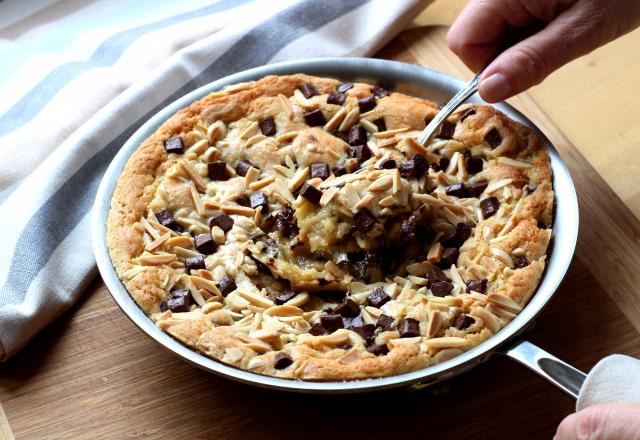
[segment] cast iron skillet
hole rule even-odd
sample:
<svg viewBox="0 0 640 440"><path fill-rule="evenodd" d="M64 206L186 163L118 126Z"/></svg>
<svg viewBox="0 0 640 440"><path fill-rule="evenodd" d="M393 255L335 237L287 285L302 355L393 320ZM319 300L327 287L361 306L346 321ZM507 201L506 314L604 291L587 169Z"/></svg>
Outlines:
<svg viewBox="0 0 640 440"><path fill-rule="evenodd" d="M556 209L547 267L537 291L521 313L501 331L481 344L459 356L440 364L405 374L384 378L337 382L308 382L275 378L238 369L208 358L186 347L156 327L135 303L118 278L110 260L106 243L106 221L110 202L117 180L126 162L135 149L165 121L181 108L227 85L258 79L267 75L302 73L345 80L375 83L381 80L395 83L398 91L411 95L445 102L464 85L463 81L442 73L417 66L385 60L361 58L326 58L294 61L259 67L226 77L195 90L164 108L141 127L123 146L110 165L101 183L95 200L92 224L93 244L99 270L115 301L135 324L158 343L182 358L203 369L237 381L273 389L311 393L352 393L385 389L402 386L418 388L449 378L468 370L490 357L493 353L503 354L525 365L575 398L585 377L583 373L518 337L533 321L552 297L569 267L575 248L578 232L578 205L574 186L567 168L550 142L530 121L508 104L499 104L495 107L534 130L543 140L550 154L556 203ZM483 103L479 97L473 97L469 101Z"/></svg>

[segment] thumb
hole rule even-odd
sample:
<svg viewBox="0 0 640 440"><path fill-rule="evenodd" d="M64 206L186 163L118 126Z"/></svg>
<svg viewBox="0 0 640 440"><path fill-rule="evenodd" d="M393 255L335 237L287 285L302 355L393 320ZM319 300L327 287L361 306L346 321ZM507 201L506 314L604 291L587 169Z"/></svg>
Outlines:
<svg viewBox="0 0 640 440"><path fill-rule="evenodd" d="M589 407L569 416L562 421L557 430L555 439L559 440L580 439L600 440L619 439L640 439L640 404L603 404Z"/></svg>

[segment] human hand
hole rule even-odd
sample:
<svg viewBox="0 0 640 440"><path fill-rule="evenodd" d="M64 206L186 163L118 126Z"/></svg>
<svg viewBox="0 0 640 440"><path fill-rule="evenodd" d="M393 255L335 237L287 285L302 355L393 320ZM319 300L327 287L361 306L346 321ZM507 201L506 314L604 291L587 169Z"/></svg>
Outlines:
<svg viewBox="0 0 640 440"><path fill-rule="evenodd" d="M573 414L564 419L559 426L556 433L555 440L586 439L594 440L625 439L640 439L640 404L609 404L595 405Z"/></svg>
<svg viewBox="0 0 640 440"><path fill-rule="evenodd" d="M632 30L640 24L640 0L472 0L462 12L450 29L446 39L450 49L460 57L467 66L476 72L487 66L480 80L479 92L483 99L489 102L497 102L517 94L539 83L551 73L566 63L599 47ZM533 33L531 28L541 29ZM509 46L515 38L516 44Z"/></svg>

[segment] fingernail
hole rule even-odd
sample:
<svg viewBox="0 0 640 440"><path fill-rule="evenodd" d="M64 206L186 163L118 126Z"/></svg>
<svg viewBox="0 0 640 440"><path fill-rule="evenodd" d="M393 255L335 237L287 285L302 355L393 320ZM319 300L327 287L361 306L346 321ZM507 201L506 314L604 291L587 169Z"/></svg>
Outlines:
<svg viewBox="0 0 640 440"><path fill-rule="evenodd" d="M501 101L507 98L512 90L511 85L505 75L499 72L498 72L481 81L479 85L479 91L482 98L489 102L496 102Z"/></svg>

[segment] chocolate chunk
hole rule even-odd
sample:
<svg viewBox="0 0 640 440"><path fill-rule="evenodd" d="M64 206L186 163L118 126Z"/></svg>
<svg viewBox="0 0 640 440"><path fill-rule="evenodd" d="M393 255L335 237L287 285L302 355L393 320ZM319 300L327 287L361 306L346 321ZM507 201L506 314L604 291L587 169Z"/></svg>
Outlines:
<svg viewBox="0 0 640 440"><path fill-rule="evenodd" d="M411 242L415 239L415 234L417 227L417 221L416 216L410 216L402 221L399 231L398 235L401 243L403 244L407 244Z"/></svg>
<svg viewBox="0 0 640 440"><path fill-rule="evenodd" d="M459 197L461 198L466 197L466 193L465 186L463 183L458 183L450 185L449 185L445 187L445 193L450 196L454 196Z"/></svg>
<svg viewBox="0 0 640 440"><path fill-rule="evenodd" d="M378 319L376 326L379 327L383 329L389 329L393 323L394 319L388 315L382 314Z"/></svg>
<svg viewBox="0 0 640 440"><path fill-rule="evenodd" d="M413 337L420 336L420 330L419 323L416 319L408 318L406 319L401 319L398 323L398 331L401 338Z"/></svg>
<svg viewBox="0 0 640 440"><path fill-rule="evenodd" d="M261 131L263 135L268 136L272 136L276 134L276 126L274 118L270 116L269 116L259 120L259 126Z"/></svg>
<svg viewBox="0 0 640 440"><path fill-rule="evenodd" d="M253 165L250 162L242 160L237 163L237 164L235 168L237 175L244 177Z"/></svg>
<svg viewBox="0 0 640 440"><path fill-rule="evenodd" d="M228 232L233 226L234 222L233 218L226 214L221 214L217 216L212 218L209 223L210 227L219 226L224 232Z"/></svg>
<svg viewBox="0 0 640 440"><path fill-rule="evenodd" d="M441 242L445 247L453 247L457 248L461 247L471 234L471 227L466 223L461 222L456 225L456 230L447 234L442 237Z"/></svg>
<svg viewBox="0 0 640 440"><path fill-rule="evenodd" d="M375 97L373 94L366 97L358 100L358 102L359 108L361 113L365 113L371 110L376 107L376 102Z"/></svg>
<svg viewBox="0 0 640 440"><path fill-rule="evenodd" d="M315 336L319 336L328 334L328 331L320 323L316 323L309 329L309 333Z"/></svg>
<svg viewBox="0 0 640 440"><path fill-rule="evenodd" d="M378 132L382 132L387 131L386 123L384 119L385 118L379 118L372 122L376 125L377 129L378 127Z"/></svg>
<svg viewBox="0 0 640 440"><path fill-rule="evenodd" d="M328 164L322 163L313 163L315 164L311 164L311 178L319 178L323 180L327 179L330 175L330 169Z"/></svg>
<svg viewBox="0 0 640 440"><path fill-rule="evenodd" d="M367 304L374 307L379 308L391 300L390 296L386 294L382 288L376 288L372 293L367 296Z"/></svg>
<svg viewBox="0 0 640 440"><path fill-rule="evenodd" d="M304 118L307 124L311 127L322 126L326 124L326 120L323 114L320 109L316 109L305 114Z"/></svg>
<svg viewBox="0 0 640 440"><path fill-rule="evenodd" d="M435 171L445 171L448 167L450 163L450 159L446 157L442 157L436 166L432 166Z"/></svg>
<svg viewBox="0 0 640 440"><path fill-rule="evenodd" d="M319 94L317 90L312 84L307 83L300 85L299 89L302 93L304 97L308 99Z"/></svg>
<svg viewBox="0 0 640 440"><path fill-rule="evenodd" d="M181 229L180 225L178 223L171 212L165 209L154 213L155 215L161 225L166 227L172 230L177 231Z"/></svg>
<svg viewBox="0 0 640 440"><path fill-rule="evenodd" d="M221 293L223 297L225 297L230 293L237 289L237 287L236 283L234 279L228 276L224 276L217 285L217 286Z"/></svg>
<svg viewBox="0 0 640 440"><path fill-rule="evenodd" d="M366 342L372 341L374 337L375 329L376 328L374 324L364 324L360 325L353 325L349 328L362 337Z"/></svg>
<svg viewBox="0 0 640 440"><path fill-rule="evenodd" d="M462 330L467 328L473 324L475 323L475 319L472 317L466 314L462 314L457 317L457 318L453 326L458 330Z"/></svg>
<svg viewBox="0 0 640 440"><path fill-rule="evenodd" d="M204 258L202 255L197 255L199 256L187 257L185 260L185 268L187 273L190 274L192 270L202 269L206 269Z"/></svg>
<svg viewBox="0 0 640 440"><path fill-rule="evenodd" d="M444 268L449 268L453 265L457 263L458 255L459 257L459 252L458 248L443 248L441 255L440 266Z"/></svg>
<svg viewBox="0 0 640 440"><path fill-rule="evenodd" d="M367 146L363 145L356 145L354 146L350 146L348 152L348 157L357 159L359 164L363 163L371 157L371 152Z"/></svg>
<svg viewBox="0 0 640 440"><path fill-rule="evenodd" d="M396 168L396 161L393 159L385 159L382 163L381 161L379 168L382 169L392 169Z"/></svg>
<svg viewBox="0 0 640 440"><path fill-rule="evenodd" d="M358 145L362 145L366 144L367 140L367 133L364 127L360 125L355 125L350 128L349 134L348 143L353 146Z"/></svg>
<svg viewBox="0 0 640 440"><path fill-rule="evenodd" d="M335 177L338 177L347 174L347 170L343 166L339 166L335 168L334 167L333 173Z"/></svg>
<svg viewBox="0 0 640 440"><path fill-rule="evenodd" d="M418 169L414 160L408 160L398 165L398 168L402 177L408 178L411 177L416 177L417 175L417 171Z"/></svg>
<svg viewBox="0 0 640 440"><path fill-rule="evenodd" d="M176 297L178 298L173 298L163 302L160 305L160 310L163 312L169 310L176 313L183 312L188 312L190 304L189 297Z"/></svg>
<svg viewBox="0 0 640 440"><path fill-rule="evenodd" d="M274 229L281 232L283 237L293 238L297 235L298 229L295 218L295 212L290 206L286 206L276 213L274 217Z"/></svg>
<svg viewBox="0 0 640 440"><path fill-rule="evenodd" d="M427 160L423 155L419 154L415 154L412 159L414 162L416 167L416 171L418 175L422 175L423 174L428 170L429 166L429 164Z"/></svg>
<svg viewBox="0 0 640 440"><path fill-rule="evenodd" d="M371 90L371 91L376 98L382 98L386 97L390 95L390 92L384 88L380 86L376 85Z"/></svg>
<svg viewBox="0 0 640 440"><path fill-rule="evenodd" d="M346 96L342 93L331 91L327 97L327 104L331 104L338 105L342 106L346 100Z"/></svg>
<svg viewBox="0 0 640 440"><path fill-rule="evenodd" d="M489 145L492 149L494 149L499 146L502 142L502 136L497 128L494 127L486 133L484 137L484 139Z"/></svg>
<svg viewBox="0 0 640 440"><path fill-rule="evenodd" d="M268 213L269 209L269 202L267 197L264 193L260 192L256 192L250 196L250 207L254 209L259 209L257 208L262 207L262 214Z"/></svg>
<svg viewBox="0 0 640 440"><path fill-rule="evenodd" d="M482 183L477 183L466 186L466 196L469 197L474 197L476 198L480 196L488 186L487 182L480 182Z"/></svg>
<svg viewBox="0 0 640 440"><path fill-rule="evenodd" d="M245 195L242 195L238 197L235 200L237 204L243 206L248 207L250 206L250 202L249 198Z"/></svg>
<svg viewBox="0 0 640 440"><path fill-rule="evenodd" d="M349 136L347 132L343 132L336 130L335 130L331 132L331 135L340 139L346 143L348 143L348 136Z"/></svg>
<svg viewBox="0 0 640 440"><path fill-rule="evenodd" d="M471 157L467 157L466 160L466 167L469 174L475 174L482 171L483 170L483 166L484 160L480 157L473 156Z"/></svg>
<svg viewBox="0 0 640 440"><path fill-rule="evenodd" d="M355 229L360 232L365 233L371 230L375 223L375 219L368 211L364 210L357 210L353 217Z"/></svg>
<svg viewBox="0 0 640 440"><path fill-rule="evenodd" d="M385 344L372 344L367 347L367 351L377 356L383 356L388 354L389 352L388 346Z"/></svg>
<svg viewBox="0 0 640 440"><path fill-rule="evenodd" d="M181 137L176 136L166 140L164 146L167 153L184 154L184 146Z"/></svg>
<svg viewBox="0 0 640 440"><path fill-rule="evenodd" d="M207 164L208 168L208 176L211 180L218 181L222 181L227 180L231 177L229 171L227 170L227 166L225 162L219 161L214 161L216 162L211 162Z"/></svg>
<svg viewBox="0 0 640 440"><path fill-rule="evenodd" d="M461 115L459 119L459 122L462 122L469 117L474 115L476 114L476 110L474 108L470 108Z"/></svg>
<svg viewBox="0 0 640 440"><path fill-rule="evenodd" d="M380 258L376 252L371 251L362 252L360 258L354 260L353 267L355 277L360 280L367 283L381 281L383 277Z"/></svg>
<svg viewBox="0 0 640 440"><path fill-rule="evenodd" d="M285 303L296 296L297 294L296 292L290 289L287 289L282 292L278 293L275 297L275 302L277 305L281 305Z"/></svg>
<svg viewBox="0 0 640 440"><path fill-rule="evenodd" d="M444 121L440 128L440 129L436 137L442 139L452 139L455 132L455 124L448 121Z"/></svg>
<svg viewBox="0 0 640 440"><path fill-rule="evenodd" d="M318 204L323 193L319 190L305 182L300 191L299 195L304 198L313 203Z"/></svg>
<svg viewBox="0 0 640 440"><path fill-rule="evenodd" d="M170 293L173 298L186 297L190 298L190 291L187 289L175 289L170 292Z"/></svg>
<svg viewBox="0 0 640 440"><path fill-rule="evenodd" d="M488 197L490 198L483 199L480 203L480 207L484 218L486 219L494 215L499 210L500 203L496 197Z"/></svg>
<svg viewBox="0 0 640 440"><path fill-rule="evenodd" d="M323 327L330 333L332 333L337 330L344 326L342 317L340 315L331 313L333 314L325 314L321 316L320 320Z"/></svg>
<svg viewBox="0 0 640 440"><path fill-rule="evenodd" d="M284 369L288 367L293 364L293 359L287 354L283 352L278 352L275 357L274 360L274 368L278 370Z"/></svg>
<svg viewBox="0 0 640 440"><path fill-rule="evenodd" d="M469 280L465 283L467 287L467 292L474 291L484 294L486 290L487 284L487 279L484 279L480 280Z"/></svg>
<svg viewBox="0 0 640 440"><path fill-rule="evenodd" d="M436 282L446 282L450 281L448 277L439 268L435 266L432 266L427 274L428 283L428 287L430 287Z"/></svg>
<svg viewBox="0 0 640 440"><path fill-rule="evenodd" d="M346 298L343 303L342 303L335 308L334 313L341 315L344 317L357 317L360 313L360 306L354 301L348 298Z"/></svg>
<svg viewBox="0 0 640 440"><path fill-rule="evenodd" d="M204 234L200 234L195 237L195 246L198 251L203 254L208 255L212 254L216 251L217 245L209 232Z"/></svg>
<svg viewBox="0 0 640 440"><path fill-rule="evenodd" d="M451 282L443 281L436 281L431 286L432 295L440 297L444 297L451 293L453 289L453 285Z"/></svg>
<svg viewBox="0 0 640 440"><path fill-rule="evenodd" d="M530 264L529 263L526 258L527 257L521 256L517 256L519 257L513 257L512 260L515 268L522 268L526 267Z"/></svg>
<svg viewBox="0 0 640 440"><path fill-rule="evenodd" d="M344 82L339 85L336 90L340 93L344 93L351 89L354 86L353 83L349 82Z"/></svg>

